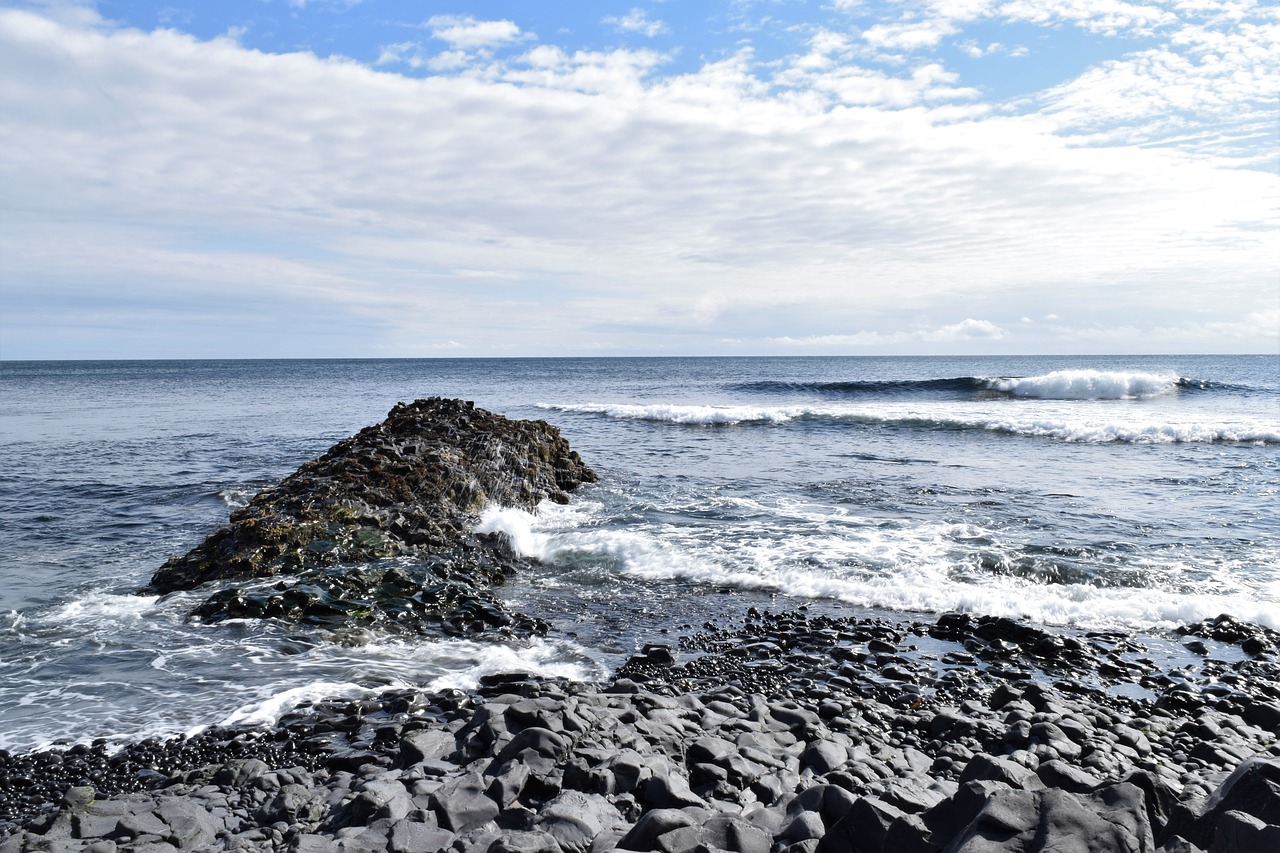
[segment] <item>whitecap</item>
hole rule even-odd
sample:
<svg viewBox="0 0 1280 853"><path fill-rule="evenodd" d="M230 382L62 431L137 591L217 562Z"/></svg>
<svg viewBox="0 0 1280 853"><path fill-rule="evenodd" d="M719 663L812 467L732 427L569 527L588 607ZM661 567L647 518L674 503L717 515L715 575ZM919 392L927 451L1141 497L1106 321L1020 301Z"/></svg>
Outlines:
<svg viewBox="0 0 1280 853"><path fill-rule="evenodd" d="M1178 389L1179 377L1175 374L1161 374L1145 372L1128 372L1079 369L1055 371L1044 375L1020 378L1001 378L984 380L988 388L1008 393L1018 397L1064 400L1103 400L1144 399L1173 393Z"/></svg>

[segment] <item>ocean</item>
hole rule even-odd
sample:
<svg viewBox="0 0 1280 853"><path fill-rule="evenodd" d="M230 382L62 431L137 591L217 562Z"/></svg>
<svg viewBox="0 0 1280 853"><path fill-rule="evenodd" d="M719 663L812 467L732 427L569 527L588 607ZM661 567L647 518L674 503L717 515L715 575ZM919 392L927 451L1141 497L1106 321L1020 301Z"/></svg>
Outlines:
<svg viewBox="0 0 1280 853"><path fill-rule="evenodd" d="M227 723L268 723L298 701L402 686L467 688L487 673L514 669L584 679L602 678L644 643L663 641L710 620L733 620L752 607L931 620L946 611L1009 616L1067 630L1163 632L1222 612L1280 629L1280 359L1272 355L960 358L728 358L47 362L0 362L0 746L16 752L72 740L121 742ZM139 594L156 568L226 522L227 513L342 438L383 419L394 403L428 396L462 397L508 417L544 419L556 425L601 477L565 506L545 506L535 515L492 507L478 523L509 534L519 550L541 561L502 590L511 607L551 622L548 636L515 643L367 635L357 640L270 621L207 625L187 619L201 593Z"/></svg>

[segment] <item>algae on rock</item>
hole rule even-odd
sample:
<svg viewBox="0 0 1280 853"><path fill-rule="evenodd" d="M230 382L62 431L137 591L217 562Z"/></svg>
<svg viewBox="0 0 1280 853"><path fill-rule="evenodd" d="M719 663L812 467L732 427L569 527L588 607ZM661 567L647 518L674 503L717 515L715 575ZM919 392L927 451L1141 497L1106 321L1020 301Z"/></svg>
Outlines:
<svg viewBox="0 0 1280 853"><path fill-rule="evenodd" d="M229 523L184 556L168 560L151 578L151 588L162 593L190 589L211 581L263 579L289 575L274 585L220 590L194 613L204 619L266 617L328 625L351 620L417 630L432 624L453 634L504 626L537 631L539 620L509 616L482 589L500 583L521 564L503 537L473 532L480 513L489 504L533 510L544 499L567 503L568 492L597 477L555 428L544 422L510 420L460 400L431 398L393 407L386 420L342 441L230 515Z"/></svg>

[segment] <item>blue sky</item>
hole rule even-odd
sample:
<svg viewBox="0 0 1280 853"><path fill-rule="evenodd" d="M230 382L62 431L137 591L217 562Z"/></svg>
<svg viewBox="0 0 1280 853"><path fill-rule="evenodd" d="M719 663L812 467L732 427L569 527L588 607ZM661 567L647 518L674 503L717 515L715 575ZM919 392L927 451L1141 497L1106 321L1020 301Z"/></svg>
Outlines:
<svg viewBox="0 0 1280 853"><path fill-rule="evenodd" d="M0 2L0 358L416 356L1082 352L1273 352L1280 349L1280 15L1273 4L1238 0L861 0L672 0L644 3L386 2L382 0L229 0L225 2Z"/></svg>

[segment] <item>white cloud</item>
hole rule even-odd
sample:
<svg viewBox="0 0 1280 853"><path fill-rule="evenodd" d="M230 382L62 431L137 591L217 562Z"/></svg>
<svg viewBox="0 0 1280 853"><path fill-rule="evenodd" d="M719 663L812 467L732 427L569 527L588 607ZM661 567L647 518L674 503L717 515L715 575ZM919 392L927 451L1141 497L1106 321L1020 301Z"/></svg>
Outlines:
<svg viewBox="0 0 1280 853"><path fill-rule="evenodd" d="M1005 336L1005 330L990 321L969 318L958 323L946 326L921 334L922 340L939 341L948 341L982 339L999 340Z"/></svg>
<svg viewBox="0 0 1280 853"><path fill-rule="evenodd" d="M980 45L975 41L971 39L959 43L957 46L969 57L975 59L1005 51L1004 46L998 42L991 42L984 46Z"/></svg>
<svg viewBox="0 0 1280 853"><path fill-rule="evenodd" d="M261 306L255 316L351 335L346 354L458 342L459 354L568 352L600 343L617 351L704 351L727 338L786 347L1018 348L1083 340L1102 348L1135 316L1155 349L1157 329L1185 329L1195 315L1200 332L1256 347L1260 289L1273 288L1280 178L1185 146L1150 149L1120 140L1091 146L1080 97L1094 82L1053 91L1047 114L1009 114L982 102L946 67L924 55L894 74L859 64L840 34L813 35L804 57L763 68L747 49L691 71L660 75L667 57L655 51L572 51L547 43L499 61L483 49L520 38L459 34L478 22L457 18L452 50L433 55L414 41L388 45L379 63L437 64L442 73L419 79L305 53L275 55L165 30L147 33L0 9L0 165L5 223L3 297L7 318L45 318L22 327L57 336L52 304L109 305L116 319L132 304L161 305L178 339L184 299L192 317L228 319L235 304ZM1049 344L1017 321L1055 312L1072 315ZM1213 50L1237 68L1253 55L1243 41L1228 37ZM1209 35L1186 33L1206 68ZM1221 110L1245 92L1220 81Z"/></svg>
<svg viewBox="0 0 1280 853"><path fill-rule="evenodd" d="M456 49L470 50L493 47L518 41L526 37L515 23L509 20L481 21L469 16L438 15L426 20L426 26L430 29L433 38L446 42Z"/></svg>
<svg viewBox="0 0 1280 853"><path fill-rule="evenodd" d="M1243 23L1225 31L1190 25L1180 28L1167 44L1098 64L1076 79L1045 92L1046 111L1068 129L1123 143L1169 143L1192 150L1247 156L1254 152L1274 160L1275 106L1274 93L1280 89L1280 22L1268 24Z"/></svg>
<svg viewBox="0 0 1280 853"><path fill-rule="evenodd" d="M1001 327L989 321L969 318L954 324L938 327L888 333L872 331L862 331L850 334L836 334L816 335L799 338L787 336L767 339L771 343L795 347L828 349L843 347L861 347L904 344L914 342L937 343L950 343L972 341L995 341L1004 338L1006 333Z"/></svg>
<svg viewBox="0 0 1280 853"><path fill-rule="evenodd" d="M472 63L474 55L461 50L450 50L437 53L429 53L420 42L402 42L383 46L375 62L375 66L403 65L413 69L425 68L439 72L453 71L464 68Z"/></svg>
<svg viewBox="0 0 1280 853"><path fill-rule="evenodd" d="M890 24L878 24L862 31L862 38L870 45L878 49L912 51L935 46L944 38L955 33L958 28L951 22L944 19L929 20Z"/></svg>
<svg viewBox="0 0 1280 853"><path fill-rule="evenodd" d="M641 34L651 38L663 34L669 33L670 29L663 21L649 19L645 10L638 7L634 7L623 17L611 16L603 19L602 23L611 25L621 32L631 32Z"/></svg>
<svg viewBox="0 0 1280 853"><path fill-rule="evenodd" d="M1109 35L1149 35L1158 28L1177 22L1177 15L1153 5L1127 3L1122 0L1009 0L999 5L997 13L1008 20L1044 25L1062 22L1073 23L1091 32Z"/></svg>

